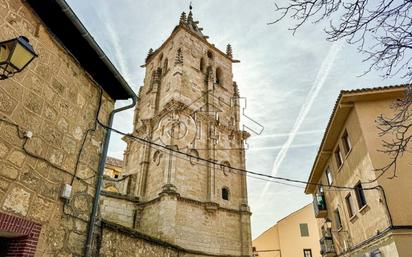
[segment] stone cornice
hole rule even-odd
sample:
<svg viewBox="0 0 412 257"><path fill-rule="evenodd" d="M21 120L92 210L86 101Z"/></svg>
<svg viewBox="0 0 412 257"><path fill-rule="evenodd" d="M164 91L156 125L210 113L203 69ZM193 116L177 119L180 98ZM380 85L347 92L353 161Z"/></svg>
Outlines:
<svg viewBox="0 0 412 257"><path fill-rule="evenodd" d="M176 198L176 200L198 206L204 206L206 210L208 206L215 206L217 210L233 213L238 214L247 214L251 215L252 214L249 210L242 207L240 209L236 209L224 207L221 206L217 203L205 202L185 197L182 196L178 194L173 194ZM157 197L145 202L141 202L140 201L139 206L145 207L149 205L151 205L157 202L160 202L163 195L168 195L164 192L161 196Z"/></svg>
<svg viewBox="0 0 412 257"><path fill-rule="evenodd" d="M125 200L136 203L139 203L139 197L129 196L130 195L125 195L118 193L115 192L101 191L101 195L112 198L120 199Z"/></svg>

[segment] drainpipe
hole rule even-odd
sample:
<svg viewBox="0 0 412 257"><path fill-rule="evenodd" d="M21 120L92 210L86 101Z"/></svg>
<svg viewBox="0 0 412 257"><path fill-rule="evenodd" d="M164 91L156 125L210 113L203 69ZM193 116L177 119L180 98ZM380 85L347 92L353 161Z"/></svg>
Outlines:
<svg viewBox="0 0 412 257"><path fill-rule="evenodd" d="M131 104L114 110L110 113L107 130L104 141L102 152L99 163L96 185L96 189L90 218L88 228L87 240L85 246L85 257L89 257L91 253L91 248L99 201L105 164L107 156L108 149L111 133L110 129L112 126L114 115L119 112L129 109L135 106L137 102L137 97L136 95L112 63L84 26L70 7L64 0L55 0L58 4L65 15L81 33L82 36L98 55L99 57L119 83L119 84L128 94L133 99Z"/></svg>
<svg viewBox="0 0 412 257"><path fill-rule="evenodd" d="M90 218L88 227L87 238L85 246L85 257L91 256L92 244L93 240L93 236L99 203L99 201L103 179L104 170L106 161L109 143L111 135L111 131L110 129L112 126L114 115L119 112L129 109L135 106L137 101L137 97L133 92L132 99L132 103L126 106L113 110L110 114L105 137L104 142L103 148L98 167L98 171L97 178L95 194L93 202L92 211Z"/></svg>

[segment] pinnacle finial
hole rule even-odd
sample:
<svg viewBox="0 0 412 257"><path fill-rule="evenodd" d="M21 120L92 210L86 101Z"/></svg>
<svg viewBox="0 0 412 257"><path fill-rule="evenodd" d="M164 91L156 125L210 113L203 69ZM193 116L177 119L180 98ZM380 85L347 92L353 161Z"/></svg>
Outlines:
<svg viewBox="0 0 412 257"><path fill-rule="evenodd" d="M190 11L193 9L191 0L190 3L189 7Z"/></svg>
<svg viewBox="0 0 412 257"><path fill-rule="evenodd" d="M191 11L190 11L187 18L187 22L190 24L191 23L193 23L193 15Z"/></svg>
<svg viewBox="0 0 412 257"><path fill-rule="evenodd" d="M185 24L186 22L186 13L185 12L181 12L183 13L181 14L179 23L181 24Z"/></svg>
<svg viewBox="0 0 412 257"><path fill-rule="evenodd" d="M226 49L226 53L228 57L232 58L233 56L232 48L230 44L228 44Z"/></svg>
<svg viewBox="0 0 412 257"><path fill-rule="evenodd" d="M239 96L239 89L237 84L235 81L233 82L234 94L235 96Z"/></svg>
<svg viewBox="0 0 412 257"><path fill-rule="evenodd" d="M147 55L146 59L146 63L147 61L154 52L152 48L150 48Z"/></svg>

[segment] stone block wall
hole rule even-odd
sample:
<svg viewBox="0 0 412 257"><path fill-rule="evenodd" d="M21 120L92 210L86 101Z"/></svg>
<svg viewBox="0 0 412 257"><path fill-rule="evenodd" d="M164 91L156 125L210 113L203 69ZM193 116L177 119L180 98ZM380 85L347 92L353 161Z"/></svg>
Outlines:
<svg viewBox="0 0 412 257"><path fill-rule="evenodd" d="M231 255L211 255L206 253L189 250L173 244L142 234L138 232L112 223L104 222L103 224L101 245L99 253L101 257L118 257L122 256L147 257L204 257L209 256L234 257Z"/></svg>
<svg viewBox="0 0 412 257"><path fill-rule="evenodd" d="M95 185L95 177L101 150L101 145L105 132L99 125L94 132L96 114L99 110L99 101L102 96L99 119L106 123L109 113L113 108L113 100L105 93L101 96L100 89L76 61L49 33L40 20L22 0L0 0L0 41L11 39L21 35L27 37L39 55L24 71L9 79L0 81L0 212L25 219L41 225L41 231L35 256L82 256L87 227ZM73 188L72 200L66 204L58 197L63 183L71 184ZM23 137L25 131L33 131L33 137L29 139ZM80 152L79 164L77 161Z"/></svg>
<svg viewBox="0 0 412 257"><path fill-rule="evenodd" d="M145 65L146 73L144 84L139 93L139 102L135 110L135 123L133 135L147 139L193 156L189 157L129 139L125 140L128 144L125 156L125 173L131 175L130 193L140 197L142 210L138 230L149 235L186 248L210 253L216 255L232 254L238 256L251 254L250 219L247 202L246 175L228 167L244 168L245 162L243 144L248 135L239 129L239 106L232 101L239 98L237 86L233 81L232 66L233 60L181 23L155 52L149 55ZM216 164L207 163L197 157L211 161Z"/></svg>
<svg viewBox="0 0 412 257"><path fill-rule="evenodd" d="M122 195L116 193L102 192L102 195L100 199L100 206L101 218L127 227L131 228L135 227L135 217L139 214L138 209L138 199L136 198L126 196Z"/></svg>

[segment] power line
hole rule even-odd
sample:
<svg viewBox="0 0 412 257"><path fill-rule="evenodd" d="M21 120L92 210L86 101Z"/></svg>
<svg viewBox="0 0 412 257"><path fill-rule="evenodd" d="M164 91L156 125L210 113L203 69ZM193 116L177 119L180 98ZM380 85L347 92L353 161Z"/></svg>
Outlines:
<svg viewBox="0 0 412 257"><path fill-rule="evenodd" d="M113 128L107 126L100 122L100 121L96 115L96 120L98 124L107 130L110 130L114 132L124 136L141 142L147 144L151 147L156 147L166 151L198 160L208 164L210 164L236 171L244 173L250 177L258 178L266 181L284 185L297 187L299 186L291 184L286 183L282 183L273 180L278 180L286 182L307 185L322 186L325 191L334 191L329 189L332 188L336 191L341 190L357 190L353 187L333 185L327 185L320 183L316 183L300 180L276 176L269 175L262 173L245 169L223 165L223 164L196 156L162 145L158 143L147 140L143 138L132 135ZM74 174L67 170L63 169L44 158L36 155L27 150L25 146L29 138L21 135L21 130L19 125L2 118L0 118L0 122L1 121L16 127L19 138L24 139L23 145L23 149L25 153L34 158L40 159L45 162L51 166L84 182L91 185L85 181L96 176L94 175L88 178L81 178L76 175L76 172ZM362 188L365 190L369 190L376 189L376 187L372 187L368 188ZM96 114L98 114L100 109L101 101L99 101L99 107ZM82 147L79 152L78 159L79 159L82 151ZM77 160L76 165L75 171L76 171L79 160ZM95 127L87 131L94 131Z"/></svg>
<svg viewBox="0 0 412 257"><path fill-rule="evenodd" d="M23 141L22 145L22 149L24 153L31 157L42 161L46 163L50 166L56 169L77 179L82 181L88 185L92 185L86 181L90 179L94 177L96 176L94 174L93 176L86 178L81 178L77 176L75 171L71 172L67 170L62 168L43 157L29 151L26 146L29 141L30 137L26 136L22 131L21 127L17 124L8 120L3 117L0 117L0 122L10 125L16 128L18 137ZM76 160L76 165L75 169L77 170L82 149L80 149L80 153L78 155L78 160ZM83 148L84 144L82 144Z"/></svg>
<svg viewBox="0 0 412 257"><path fill-rule="evenodd" d="M342 186L332 185L327 185L320 183L316 183L300 180L276 176L269 175L249 170L235 167L227 166L223 164L197 156L191 155L190 153L186 153L149 140L126 133L121 131L114 128L109 127L103 124L98 120L97 120L100 125L106 129L114 132L129 138L134 139L143 143L147 144L151 147L155 146L166 150L167 151L171 152L201 161L218 166L241 172L246 174L250 174L270 179L300 184L317 186L321 186L325 189L326 188L330 188L348 190L356 190L355 187ZM363 190L369 190L376 189L376 187L369 188L363 188Z"/></svg>

